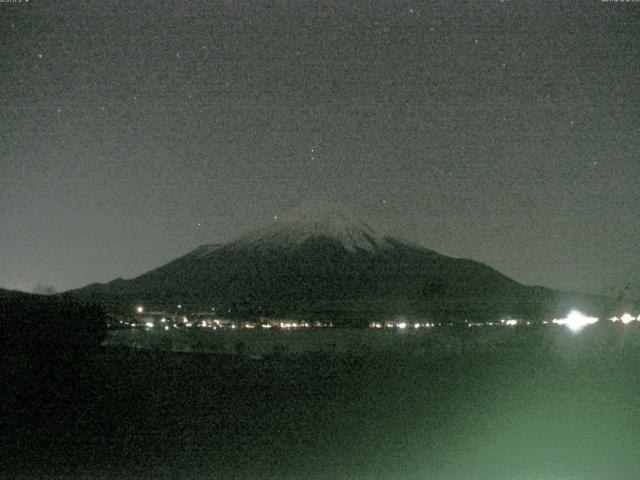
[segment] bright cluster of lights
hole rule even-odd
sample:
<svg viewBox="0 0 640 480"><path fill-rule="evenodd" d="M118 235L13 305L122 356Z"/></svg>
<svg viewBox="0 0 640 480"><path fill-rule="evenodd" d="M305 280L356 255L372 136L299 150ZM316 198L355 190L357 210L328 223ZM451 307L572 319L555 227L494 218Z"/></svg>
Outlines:
<svg viewBox="0 0 640 480"><path fill-rule="evenodd" d="M503 319L498 322L467 322L467 327L482 327L487 326L491 327L496 326L507 326L511 327L524 324L526 325L530 325L533 323L530 321L525 321L514 319L509 318L507 319Z"/></svg>
<svg viewBox="0 0 640 480"><path fill-rule="evenodd" d="M429 328L435 325L431 323L422 323L416 322L411 324L404 320L400 321L394 321L378 322L374 321L369 323L369 328L378 329L386 328L391 329L397 328L398 329L404 330L411 327L415 329Z"/></svg>
<svg viewBox="0 0 640 480"><path fill-rule="evenodd" d="M619 318L614 316L610 320L613 322L618 322L618 321L626 325L634 321L640 321L640 314L637 318L627 312L620 317Z"/></svg>
<svg viewBox="0 0 640 480"><path fill-rule="evenodd" d="M284 330L307 328L315 328L332 327L334 324L318 321L312 322L293 320L260 319L259 321L252 321L248 320L242 321L235 321L227 319L218 319L205 318L196 321L193 325L202 328L210 328L214 330L221 329L267 329L276 328Z"/></svg>
<svg viewBox="0 0 640 480"><path fill-rule="evenodd" d="M515 319L504 319L499 322L502 324L508 326L514 326L518 325L519 321Z"/></svg>
<svg viewBox="0 0 640 480"><path fill-rule="evenodd" d="M578 332L588 325L595 324L599 319L595 317L589 317L584 315L578 311L572 311L565 318L552 320L552 323L559 325L564 325L568 327L572 332Z"/></svg>
<svg viewBox="0 0 640 480"><path fill-rule="evenodd" d="M280 320L262 318L258 321L243 321L238 324L234 321L223 319L211 319L203 314L196 314L196 319L189 319L186 315L176 316L160 312L148 312L147 317L129 321L119 320L120 324L135 327L142 324L148 329L154 328L155 324L153 317L163 315L158 321L164 325L164 330L169 330L169 324L177 329L179 324L184 327L193 327L210 328L214 330L228 328L234 329L239 328L253 329L258 328L268 329L273 327L285 330L301 328L310 328L333 327L333 323L316 321L310 323L306 321ZM575 309L564 318L541 321L545 325L549 324L564 325L575 333L581 330L586 326L598 322L598 318L584 315ZM429 328L444 325L440 323L429 323L411 322L403 317L399 317L395 320L382 322L374 321L369 323L369 328L380 329L396 329L400 330ZM469 327L494 326L503 326L512 327L523 324L532 325L531 321L524 321L506 317L498 322L472 322L465 319L465 324ZM625 313L619 317L615 316L608 320L615 322L620 322L625 325L636 321L640 322L640 315L636 316L629 313ZM145 313L145 306L139 305L134 308L138 315ZM183 305L178 305L179 310Z"/></svg>
<svg viewBox="0 0 640 480"><path fill-rule="evenodd" d="M304 328L308 328L311 326L308 322L286 321L284 322L279 322L278 326L282 329L287 329Z"/></svg>

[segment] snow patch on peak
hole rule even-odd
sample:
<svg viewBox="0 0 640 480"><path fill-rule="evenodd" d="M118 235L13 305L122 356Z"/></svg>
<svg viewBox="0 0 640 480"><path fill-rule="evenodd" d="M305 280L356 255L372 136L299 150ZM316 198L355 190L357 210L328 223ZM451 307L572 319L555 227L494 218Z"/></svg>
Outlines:
<svg viewBox="0 0 640 480"><path fill-rule="evenodd" d="M254 231L238 239L233 245L238 246L264 247L275 246L283 247L300 245L312 238L322 237L329 238L338 242L347 250L352 252L358 250L375 251L389 246L387 239L373 231L370 227L353 216L339 209L329 202L321 202L312 205L305 204L278 218L272 224Z"/></svg>
<svg viewBox="0 0 640 480"><path fill-rule="evenodd" d="M222 244L207 244L199 247L195 249L191 254L200 257L204 257L208 256L215 251L219 249L224 245Z"/></svg>

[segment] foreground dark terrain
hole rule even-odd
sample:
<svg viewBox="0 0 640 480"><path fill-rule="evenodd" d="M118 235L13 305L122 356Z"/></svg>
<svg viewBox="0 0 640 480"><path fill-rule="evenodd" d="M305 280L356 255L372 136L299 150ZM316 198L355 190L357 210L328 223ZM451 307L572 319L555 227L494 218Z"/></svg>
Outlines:
<svg viewBox="0 0 640 480"><path fill-rule="evenodd" d="M635 479L640 468L640 381L640 330L637 325L601 323L576 334L559 327L504 329L497 347L477 349L469 331L449 331L442 341L457 341L463 348L436 356L370 355L306 355L252 360L240 357L111 349L55 363L15 356L5 361L2 418L1 470L3 478L90 478L405 479Z"/></svg>

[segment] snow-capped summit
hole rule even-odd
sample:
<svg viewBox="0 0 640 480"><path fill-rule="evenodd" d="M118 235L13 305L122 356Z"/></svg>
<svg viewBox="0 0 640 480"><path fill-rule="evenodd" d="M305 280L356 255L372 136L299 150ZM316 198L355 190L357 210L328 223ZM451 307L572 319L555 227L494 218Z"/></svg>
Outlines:
<svg viewBox="0 0 640 480"><path fill-rule="evenodd" d="M101 303L122 310L140 303L169 306L186 305L198 309L221 305L227 307L227 313L242 317L321 318L353 325L400 314L460 321L469 318L494 321L509 315L515 318L540 318L550 314L556 317L568 306L590 313L604 303L598 299L571 295L538 287L527 287L482 264L470 260L451 258L392 237L382 236L360 221L327 202L304 205L276 219L272 224L254 231L230 243L206 245L133 279L88 286L72 293L84 302Z"/></svg>
<svg viewBox="0 0 640 480"><path fill-rule="evenodd" d="M357 250L374 251L384 248L389 245L387 239L383 236L377 233L366 224L329 202L324 201L317 203L310 203L304 204L282 216L276 217L273 223L255 230L233 242L234 246L251 247L255 248L275 246L283 247L300 245L312 238L324 238L339 242L345 249L352 252Z"/></svg>

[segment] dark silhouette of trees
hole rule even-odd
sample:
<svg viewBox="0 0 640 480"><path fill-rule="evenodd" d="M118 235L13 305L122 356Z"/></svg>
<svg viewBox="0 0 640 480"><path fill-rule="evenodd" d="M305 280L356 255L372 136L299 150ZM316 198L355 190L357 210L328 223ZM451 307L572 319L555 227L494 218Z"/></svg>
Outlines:
<svg viewBox="0 0 640 480"><path fill-rule="evenodd" d="M74 424L76 406L86 404L88 398L93 396L98 384L101 372L95 354L107 334L105 315L100 307L78 303L63 295L43 296L0 290L0 383L3 387L3 397L0 403L0 424L13 425L34 441L42 435L54 438Z"/></svg>
<svg viewBox="0 0 640 480"><path fill-rule="evenodd" d="M66 357L95 351L106 337L107 331L105 316L101 308L95 305L86 305L75 302L64 296L53 297L14 293L0 295L0 349L5 355L22 354L33 356Z"/></svg>

